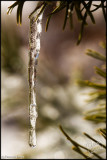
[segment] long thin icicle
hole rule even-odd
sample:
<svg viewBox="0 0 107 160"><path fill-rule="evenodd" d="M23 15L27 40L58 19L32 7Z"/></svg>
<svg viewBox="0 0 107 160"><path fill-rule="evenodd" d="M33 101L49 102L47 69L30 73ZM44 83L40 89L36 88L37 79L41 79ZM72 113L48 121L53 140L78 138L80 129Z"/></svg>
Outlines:
<svg viewBox="0 0 107 160"><path fill-rule="evenodd" d="M38 115L37 112L36 94L36 76L37 68L38 58L40 50L40 35L42 30L42 26L41 21L42 23L42 18L43 14L41 14L38 18L36 22L35 23L35 19L37 15L37 14L38 13L34 14L30 17L30 31L29 48L30 48L29 55L29 64L28 68L29 84L29 126L30 124L29 133L29 145L32 147L36 147L36 120Z"/></svg>

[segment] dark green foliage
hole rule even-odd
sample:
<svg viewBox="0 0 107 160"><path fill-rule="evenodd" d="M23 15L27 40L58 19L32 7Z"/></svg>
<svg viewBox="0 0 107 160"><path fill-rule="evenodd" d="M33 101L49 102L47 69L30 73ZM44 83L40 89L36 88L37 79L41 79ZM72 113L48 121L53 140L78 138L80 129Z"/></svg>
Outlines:
<svg viewBox="0 0 107 160"><path fill-rule="evenodd" d="M93 12L101 8L104 16L105 22L106 20L106 15L105 8L106 6L104 5L105 1L100 1L102 2L98 5L93 4L93 2L92 0L88 1L82 0L78 1L72 0L68 1L67 0L63 1L56 1L56 5L56 6L47 16L47 18L45 30L46 32L48 29L49 23L53 15L63 10L65 10L65 15L63 27L63 31L65 29L68 18L70 23L70 28L73 29L73 13L75 10L78 19L81 23L81 27L77 43L77 46L80 43L83 36L84 27L87 25L87 20L88 16L89 16L93 24L95 24L95 20L93 14ZM26 1L17 1L12 5L10 6L8 11L7 14L11 13L14 7L17 6L18 6L17 11L17 24L21 24L22 22L22 12L23 6ZM55 3L55 2L51 1L40 1L37 6L32 12L29 16L29 17L33 15L39 9L40 9L39 13L38 13L36 18L35 21L38 19L39 15L45 11L46 7L50 5L54 5ZM96 8L92 10L91 10L91 6L93 6Z"/></svg>

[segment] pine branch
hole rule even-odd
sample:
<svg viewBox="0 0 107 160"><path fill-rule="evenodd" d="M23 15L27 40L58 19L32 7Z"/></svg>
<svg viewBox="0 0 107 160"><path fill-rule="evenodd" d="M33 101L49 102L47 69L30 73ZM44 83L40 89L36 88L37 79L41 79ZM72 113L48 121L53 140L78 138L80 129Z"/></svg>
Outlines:
<svg viewBox="0 0 107 160"><path fill-rule="evenodd" d="M96 71L97 74L104 78L106 78L106 72L105 72L101 69L97 67L95 67Z"/></svg>
<svg viewBox="0 0 107 160"><path fill-rule="evenodd" d="M98 129L98 133L99 131L100 133L106 140L106 129L100 129L102 128Z"/></svg>
<svg viewBox="0 0 107 160"><path fill-rule="evenodd" d="M87 81L78 81L79 85L83 87L90 87L97 90L94 91L87 94L92 98L87 101L89 102L95 101L99 103L99 107L92 109L86 112L85 111L85 116L84 118L91 121L98 123L105 123L106 121L106 112L105 101L101 106L100 104L100 100L106 101L106 82L105 84L95 83L91 82L86 80ZM60 126L60 129L62 132L70 142L74 145L72 149L83 156L83 157L87 159L92 159L86 155L80 148L81 148L88 151L90 153L95 156L99 159L103 159L103 158L91 150L79 144L70 138L67 133L63 130L62 126ZM102 60L105 62L106 57L99 53L95 51L89 50L88 50L87 54L97 59ZM106 149L106 146L100 142L93 138L89 135L86 133L84 133L84 135L105 149ZM95 69L97 74L103 78L106 79L106 73L101 69L97 67ZM101 128L98 130L103 137L106 138L106 130Z"/></svg>
<svg viewBox="0 0 107 160"><path fill-rule="evenodd" d="M84 135L96 143L102 147L106 149L106 146L96 140L86 133L84 133Z"/></svg>
<svg viewBox="0 0 107 160"><path fill-rule="evenodd" d="M46 32L48 29L49 24L52 17L52 15L56 14L65 9L66 9L64 21L63 27L63 31L65 29L67 20L69 17L70 27L72 30L73 28L73 19L74 13L71 12L75 9L78 20L79 21L81 21L81 27L80 32L78 38L77 45L79 45L82 39L85 25L87 25L87 19L88 15L89 15L93 24L95 24L95 20L92 12L93 12L101 8L102 8L104 18L106 21L106 15L105 8L106 6L104 5L105 1L101 2L101 4L96 6L92 3L92 0L91 0L87 3L86 4L85 0L81 1L69 0L71 1L64 0L66 1L60 1L58 6L55 6L57 7L46 16L48 16L47 19L45 29ZM15 7L17 6L17 24L20 24L21 26L22 20L22 12L23 6L26 1L17 1L10 6L8 8L7 14L10 14L14 8ZM37 20L40 15L41 14L45 11L46 7L48 7L50 5L54 5L55 3L52 1L40 1L37 6L32 12L29 16L29 17L33 15L33 14L37 12L37 10L41 8L41 10L38 14L35 20ZM90 10L91 6L95 6L96 8L94 10ZM85 8L85 14L83 15L82 11L84 10ZM56 4L57 4L58 1L56 1ZM69 7L70 6L72 7Z"/></svg>
<svg viewBox="0 0 107 160"><path fill-rule="evenodd" d="M91 159L91 158L84 154L80 149L81 148L85 149L86 150L90 153L97 157L97 158L102 159L104 159L96 153L89 149L79 144L70 138L68 134L64 131L61 125L59 127L62 132L69 141L75 146L72 148L80 154L84 156L85 158L90 159ZM80 148L79 149L79 147L80 147Z"/></svg>
<svg viewBox="0 0 107 160"><path fill-rule="evenodd" d="M103 55L95 51L88 49L87 48L86 54L96 59L103 60L101 61L106 61L106 57Z"/></svg>
<svg viewBox="0 0 107 160"><path fill-rule="evenodd" d="M89 87L101 90L105 90L106 88L106 84L100 84L91 82L87 80L83 81L82 80L78 80L77 82L80 86L85 87Z"/></svg>

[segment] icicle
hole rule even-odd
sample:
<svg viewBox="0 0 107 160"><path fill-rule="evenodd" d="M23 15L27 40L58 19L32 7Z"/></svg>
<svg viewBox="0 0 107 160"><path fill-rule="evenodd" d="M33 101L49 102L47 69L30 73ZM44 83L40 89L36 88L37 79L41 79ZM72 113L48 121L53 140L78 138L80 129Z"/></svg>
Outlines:
<svg viewBox="0 0 107 160"><path fill-rule="evenodd" d="M40 50L40 35L42 30L42 26L41 21L42 23L42 15L43 17L42 13L38 18L36 22L35 23L35 19L38 13L34 14L30 17L30 34L29 45L30 49L29 54L29 65L28 69L29 83L29 121L30 125L29 132L29 144L31 147L35 147L36 145L36 120L38 115L37 112L36 94L36 76L37 68L38 58Z"/></svg>

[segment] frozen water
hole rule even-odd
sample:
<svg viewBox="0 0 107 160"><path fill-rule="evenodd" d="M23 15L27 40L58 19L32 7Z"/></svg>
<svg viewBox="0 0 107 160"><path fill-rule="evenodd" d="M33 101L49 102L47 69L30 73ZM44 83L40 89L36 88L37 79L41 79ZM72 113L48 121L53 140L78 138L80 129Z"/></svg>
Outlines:
<svg viewBox="0 0 107 160"><path fill-rule="evenodd" d="M37 21L35 23L35 19L38 13L36 11L35 15L31 16L30 21L30 32L29 45L30 49L29 54L29 65L28 69L29 81L29 122L30 126L29 131L29 144L31 147L35 147L36 145L36 124L37 114L36 107L37 109L36 98L36 76L37 66L38 58L40 51L40 34L42 30L42 23L41 25L42 19L42 14L39 16Z"/></svg>

